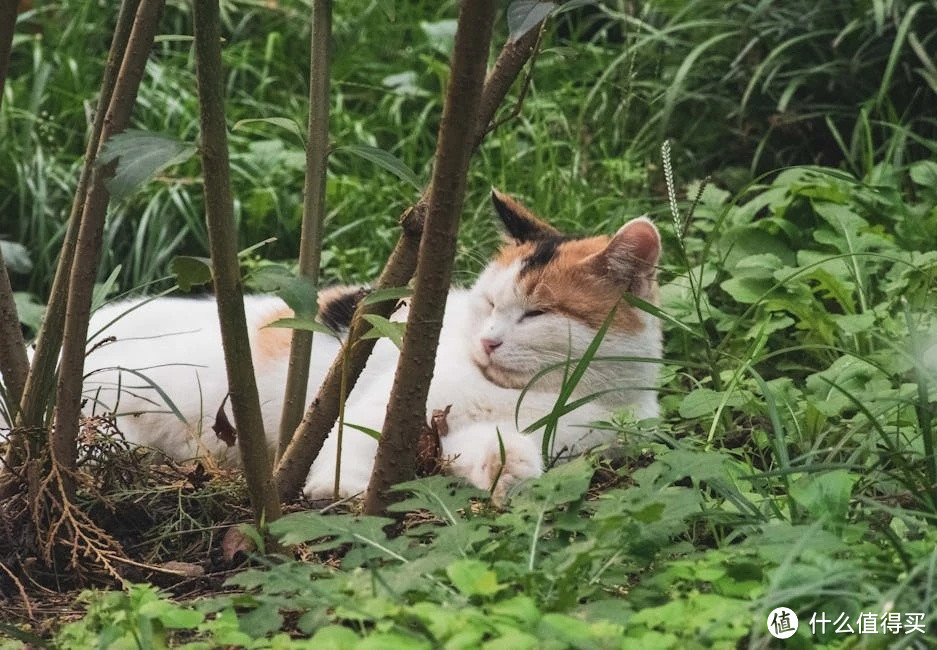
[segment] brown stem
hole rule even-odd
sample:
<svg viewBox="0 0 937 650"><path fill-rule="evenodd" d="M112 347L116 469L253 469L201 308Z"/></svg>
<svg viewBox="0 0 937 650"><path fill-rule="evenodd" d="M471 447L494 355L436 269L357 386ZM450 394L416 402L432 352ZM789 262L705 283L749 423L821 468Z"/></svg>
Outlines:
<svg viewBox="0 0 937 650"><path fill-rule="evenodd" d="M425 416L427 399L451 276L469 163L473 148L494 15L494 0L474 0L462 3L457 28L450 76L434 160L432 186L418 257L415 288L392 391L373 469L365 500L365 511L370 514L383 513L389 501L389 488L394 484L414 477L415 451Z"/></svg>
<svg viewBox="0 0 937 650"><path fill-rule="evenodd" d="M70 212L66 231L59 257L48 304L38 336L34 355L24 391L21 407L21 422L25 427L37 430L41 429L55 377L55 371L63 337L70 274L75 255L81 218L99 147L102 141L105 119L132 28L140 0L124 0L120 9L102 81L100 95L80 174Z"/></svg>
<svg viewBox="0 0 937 650"><path fill-rule="evenodd" d="M206 216L213 270L213 278L233 414L238 431L238 445L256 525L260 526L279 517L280 507L271 473L271 467L250 349L237 252L236 232L230 183L227 131L224 109L224 82L222 65L220 13L218 0L194 0L195 53L200 115L202 168L204 177Z"/></svg>
<svg viewBox="0 0 937 650"><path fill-rule="evenodd" d="M348 337L348 343L333 363L315 398L303 417L291 443L277 465L276 476L282 500L290 500L297 495L308 472L338 416L340 403L354 387L375 344L375 339L360 339L361 335L370 330L370 325L361 317L367 313L388 317L394 308L393 300L381 303L361 306L355 316ZM485 81L473 140L476 149L483 140L490 124L510 88L531 55L537 39L539 24L516 41L504 45ZM424 191L421 198L400 216L402 232L375 286L379 289L405 286L412 277L416 268L418 252L431 186ZM343 366L347 371L345 392L341 390Z"/></svg>
<svg viewBox="0 0 937 650"><path fill-rule="evenodd" d="M98 270L103 231L109 198L104 182L113 172L113 164L94 167L82 214L74 260L69 277L60 371L56 387L56 406L55 425L51 439L52 460L61 471L65 496L71 497L70 479L76 463L76 443L80 413L85 349L93 289ZM165 0L141 0L106 115L101 135L101 143L127 127L148 57L157 32Z"/></svg>
<svg viewBox="0 0 937 650"><path fill-rule="evenodd" d="M302 230L299 259L299 275L308 279L312 286L318 285L324 223L326 178L329 138L329 90L331 23L332 0L313 0L312 10L308 135L306 149L306 167ZM306 404L306 395L313 340L313 332L293 330L279 434L278 458L283 455L302 417Z"/></svg>
<svg viewBox="0 0 937 650"><path fill-rule="evenodd" d="M3 257L0 251L0 375L6 388L6 397L11 424L16 416L28 372L28 359L12 288ZM0 104L2 102L12 46L17 13L17 0L0 0Z"/></svg>

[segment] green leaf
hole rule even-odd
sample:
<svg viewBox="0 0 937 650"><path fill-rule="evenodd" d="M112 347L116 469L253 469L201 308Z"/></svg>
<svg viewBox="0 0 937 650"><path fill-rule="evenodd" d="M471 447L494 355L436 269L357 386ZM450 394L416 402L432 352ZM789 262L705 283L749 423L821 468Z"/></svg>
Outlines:
<svg viewBox="0 0 937 650"><path fill-rule="evenodd" d="M422 190L422 184L414 172L398 158L386 150L366 145L345 145L334 148L333 153L346 152L366 160L382 168L408 183L418 190Z"/></svg>
<svg viewBox="0 0 937 650"><path fill-rule="evenodd" d="M463 517L459 514L472 499L483 498L488 492L464 484L460 484L459 480L450 476L436 475L399 484L393 487L394 492L407 493L411 496L388 507L389 512L409 512L424 510L431 513L440 519L454 525Z"/></svg>
<svg viewBox="0 0 937 650"><path fill-rule="evenodd" d="M280 318L264 326L272 328L285 328L327 334L331 336L336 335L333 331L325 325L312 318Z"/></svg>
<svg viewBox="0 0 937 650"><path fill-rule="evenodd" d="M26 292L14 292L14 300L20 322L34 331L38 331L46 306L39 302L33 294Z"/></svg>
<svg viewBox="0 0 937 650"><path fill-rule="evenodd" d="M197 150L193 144L160 134L138 130L128 130L110 137L103 145L97 159L97 165L108 164L116 160L117 164L114 176L104 182L112 198L116 202L129 195L161 170L173 164L184 162L194 155Z"/></svg>
<svg viewBox="0 0 937 650"><path fill-rule="evenodd" d="M400 349L403 337L406 327L406 323L402 322L391 321L381 316L373 314L366 314L362 317L373 327L360 338L367 339L387 337Z"/></svg>
<svg viewBox="0 0 937 650"><path fill-rule="evenodd" d="M293 119L284 117L270 117L268 118L253 118L240 120L233 125L232 130L239 130L251 124L264 123L272 125L285 130L294 135L298 138L301 145L305 150L305 140L303 131L299 124Z"/></svg>
<svg viewBox="0 0 937 650"><path fill-rule="evenodd" d="M369 305L391 300L398 300L412 296L413 290L409 287L394 287L390 288L373 291L363 298L362 305Z"/></svg>
<svg viewBox="0 0 937 650"><path fill-rule="evenodd" d="M814 517L819 520L830 519L834 521L844 521L847 514L853 486L857 480L857 476L845 470L834 470L832 471L806 475L792 484L790 490L791 497L807 510Z"/></svg>
<svg viewBox="0 0 937 650"><path fill-rule="evenodd" d="M343 422L343 426L356 430L363 433L367 435L375 440L380 440L381 432L372 428L371 428L345 421Z"/></svg>
<svg viewBox="0 0 937 650"><path fill-rule="evenodd" d="M736 392L726 398L724 392L719 392L706 388L696 388L684 397L679 406L679 412L682 417L691 419L713 414L725 400L725 406L732 407L737 407L746 403L747 399L741 394Z"/></svg>
<svg viewBox="0 0 937 650"><path fill-rule="evenodd" d="M294 313L296 319L303 320L312 320L318 312L317 289L309 278L295 276L286 266L278 264L269 264L258 268L250 275L249 282L261 291L274 293L280 297ZM299 329L310 329L303 327Z"/></svg>
<svg viewBox="0 0 937 650"><path fill-rule="evenodd" d="M159 620L165 627L170 628L183 629L194 628L204 620L204 615L200 612L182 607L170 601L162 599L145 603L139 609L140 614Z"/></svg>
<svg viewBox="0 0 937 650"><path fill-rule="evenodd" d="M492 596L506 587L498 583L496 573L484 562L473 559L463 559L455 562L446 568L446 572L453 584L464 596Z"/></svg>
<svg viewBox="0 0 937 650"><path fill-rule="evenodd" d="M172 261L170 267L173 275L180 289L185 292L189 292L194 286L200 286L212 282L212 268L210 258L187 256L177 256Z"/></svg>
<svg viewBox="0 0 937 650"><path fill-rule="evenodd" d="M310 641L310 647L335 649L336 650L351 650L356 647L360 640L357 634L347 627L339 625L329 625L318 630Z"/></svg>
<svg viewBox="0 0 937 650"><path fill-rule="evenodd" d="M556 2L546 2L535 0L516 0L509 5L507 12L507 19L509 31L509 41L514 42L523 36L551 14L557 7Z"/></svg>
<svg viewBox="0 0 937 650"><path fill-rule="evenodd" d="M387 518L368 516L342 515L323 515L313 512L299 512L284 516L270 524L270 531L285 544L294 544L317 541L309 550L323 550L336 547L348 542L367 541L377 544L383 543L387 538L382 528L395 521Z"/></svg>
<svg viewBox="0 0 937 650"><path fill-rule="evenodd" d="M923 160L912 164L909 170L910 177L915 184L925 188L933 189L937 187L937 162L930 160Z"/></svg>

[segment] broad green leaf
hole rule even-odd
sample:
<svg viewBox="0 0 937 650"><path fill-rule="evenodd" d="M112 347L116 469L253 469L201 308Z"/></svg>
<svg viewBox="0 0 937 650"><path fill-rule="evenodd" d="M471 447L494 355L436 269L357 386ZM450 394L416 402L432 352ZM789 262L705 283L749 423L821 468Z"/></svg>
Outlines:
<svg viewBox="0 0 937 650"><path fill-rule="evenodd" d="M492 596L506 587L498 583L496 573L484 562L473 559L463 559L455 562L446 568L446 572L453 584L464 596Z"/></svg>
<svg viewBox="0 0 937 650"><path fill-rule="evenodd" d="M33 265L26 247L20 243L4 240L0 240L0 253L7 268L10 272L22 274L27 274L32 270Z"/></svg>
<svg viewBox="0 0 937 650"><path fill-rule="evenodd" d="M287 267L277 264L269 264L258 268L252 273L249 280L251 285L265 292L276 293L293 311L296 319L312 320L318 312L317 292L316 288L309 278L299 277L293 274ZM300 329L310 329L304 327Z"/></svg>
<svg viewBox="0 0 937 650"><path fill-rule="evenodd" d="M725 398L724 392L714 390L707 388L697 388L686 395L680 403L679 410L681 417L692 419L707 416L712 416ZM742 394L735 392L726 399L725 405L731 407L738 407L749 401Z"/></svg>
<svg viewBox="0 0 937 650"><path fill-rule="evenodd" d="M745 304L753 304L765 298L767 293L775 286L775 281L768 279L760 279L744 277L734 277L728 279L720 284L720 287L736 301Z"/></svg>
<svg viewBox="0 0 937 650"><path fill-rule="evenodd" d="M590 460L584 457L578 457L569 462L558 465L526 485L524 489L516 493L511 503L523 508L527 503L535 503L537 508L557 506L581 500L588 490L595 470Z"/></svg>
<svg viewBox="0 0 937 650"><path fill-rule="evenodd" d="M172 261L170 267L173 275L180 289L185 292L189 292L194 286L198 286L206 284L212 281L212 268L210 258L187 256L177 256Z"/></svg>
<svg viewBox="0 0 937 650"><path fill-rule="evenodd" d="M422 189L422 184L414 172L398 158L386 150L366 145L346 145L334 148L333 153L347 152L370 162L393 174L402 180L410 184L418 190Z"/></svg>
<svg viewBox="0 0 937 650"><path fill-rule="evenodd" d="M388 507L389 512L408 512L424 510L453 525L461 519L460 511L474 498L483 498L488 492L463 484L459 484L459 480L450 476L436 475L399 484L393 487L394 491L410 496Z"/></svg>
<svg viewBox="0 0 937 650"><path fill-rule="evenodd" d="M305 148L305 139L303 131L299 124L294 119L283 117L270 117L268 118L252 118L240 120L233 125L232 130L239 130L251 124L264 123L272 125L285 130L294 135L299 139L301 145Z"/></svg>
<svg viewBox="0 0 937 650"><path fill-rule="evenodd" d="M156 600L144 604L138 609L141 615L157 619L167 628L186 629L195 627L204 620L204 615L200 612L185 608L167 600Z"/></svg>
<svg viewBox="0 0 937 650"><path fill-rule="evenodd" d="M360 338L367 339L387 337L399 348L400 348L407 323L391 321L381 316L373 314L367 314L362 317L373 327Z"/></svg>
<svg viewBox="0 0 937 650"><path fill-rule="evenodd" d="M930 160L922 160L911 165L909 172L910 177L914 183L926 189L933 191L937 186L937 162Z"/></svg>
<svg viewBox="0 0 937 650"><path fill-rule="evenodd" d="M351 650L356 647L361 640L356 633L347 627L340 625L329 625L319 629L310 640L310 647L327 648L338 650Z"/></svg>
<svg viewBox="0 0 937 650"><path fill-rule="evenodd" d="M776 270L781 268L783 264L780 258L776 255L772 253L764 253L747 256L739 259L732 274L736 277L743 277L757 279L765 279L772 278Z"/></svg>
<svg viewBox="0 0 937 650"><path fill-rule="evenodd" d="M380 517L347 515L323 515L313 512L300 512L283 516L270 524L270 532L278 537L283 544L294 544L312 542L309 550L324 550L334 548L349 542L367 544L376 549L381 549L388 540L383 528L395 520ZM378 550L377 555L387 556Z"/></svg>
<svg viewBox="0 0 937 650"><path fill-rule="evenodd" d="M833 471L809 474L792 483L789 494L814 517L819 520L844 521L847 513L853 486L857 480L857 476L845 470L833 470Z"/></svg>
<svg viewBox="0 0 937 650"><path fill-rule="evenodd" d="M556 2L546 2L535 0L516 0L509 5L507 12L507 19L509 31L509 41L516 41L550 15L557 7Z"/></svg>
<svg viewBox="0 0 937 650"><path fill-rule="evenodd" d="M38 331L46 306L39 302L33 294L26 292L14 292L14 300L20 322L28 327L35 332Z"/></svg>
<svg viewBox="0 0 937 650"><path fill-rule="evenodd" d="M164 168L187 160L194 155L197 149L193 144L160 134L137 130L128 130L110 137L103 145L97 159L97 164L102 165L117 161L117 165L114 176L105 182L112 199L117 201L129 195Z"/></svg>

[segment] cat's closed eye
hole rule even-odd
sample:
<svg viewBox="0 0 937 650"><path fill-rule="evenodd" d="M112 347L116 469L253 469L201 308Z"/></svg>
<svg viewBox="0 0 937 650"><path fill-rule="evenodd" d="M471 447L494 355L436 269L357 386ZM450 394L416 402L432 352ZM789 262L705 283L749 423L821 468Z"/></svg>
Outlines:
<svg viewBox="0 0 937 650"><path fill-rule="evenodd" d="M528 310L523 313L521 320L532 318L543 315L547 313L545 310L537 309L532 310Z"/></svg>

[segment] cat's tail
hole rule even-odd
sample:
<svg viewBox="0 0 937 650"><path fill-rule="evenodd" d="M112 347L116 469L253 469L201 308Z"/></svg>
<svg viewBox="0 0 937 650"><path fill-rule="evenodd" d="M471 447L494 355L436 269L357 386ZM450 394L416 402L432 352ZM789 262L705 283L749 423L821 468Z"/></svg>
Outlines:
<svg viewBox="0 0 937 650"><path fill-rule="evenodd" d="M347 333L352 319L358 305L372 290L371 286L363 285L352 286L348 285L337 285L320 290L318 296L318 319L321 323L340 335Z"/></svg>

